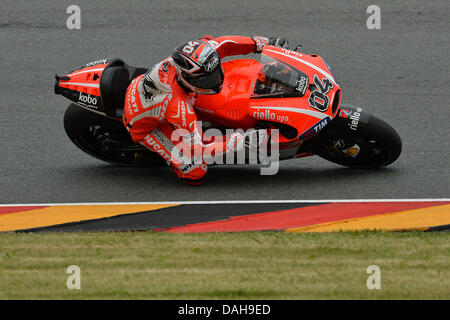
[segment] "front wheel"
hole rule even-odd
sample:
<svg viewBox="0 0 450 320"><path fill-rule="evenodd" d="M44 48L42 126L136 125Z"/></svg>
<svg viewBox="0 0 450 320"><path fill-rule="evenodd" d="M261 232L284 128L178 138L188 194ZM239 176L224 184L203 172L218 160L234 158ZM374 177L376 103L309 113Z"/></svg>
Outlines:
<svg viewBox="0 0 450 320"><path fill-rule="evenodd" d="M402 148L402 144L401 139L397 132L388 124L382 120L361 110L360 108L346 107L342 107L347 113L339 113L339 116L332 120L330 124L317 136L313 138L310 145L313 152L323 158L332 162L345 166L355 168L379 168L387 166L397 160L400 155Z"/></svg>

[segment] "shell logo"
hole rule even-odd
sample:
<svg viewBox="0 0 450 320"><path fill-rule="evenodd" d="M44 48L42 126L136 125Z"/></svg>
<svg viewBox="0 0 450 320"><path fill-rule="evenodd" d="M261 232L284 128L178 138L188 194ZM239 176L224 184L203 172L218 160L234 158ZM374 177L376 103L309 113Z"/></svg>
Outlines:
<svg viewBox="0 0 450 320"><path fill-rule="evenodd" d="M343 152L349 156L351 157L355 157L359 154L360 150L360 147L356 144L351 147L347 149L341 151Z"/></svg>
<svg viewBox="0 0 450 320"><path fill-rule="evenodd" d="M350 149L346 149L348 150L346 151L348 155L353 156L353 157L357 155L359 150L356 148L348 148Z"/></svg>

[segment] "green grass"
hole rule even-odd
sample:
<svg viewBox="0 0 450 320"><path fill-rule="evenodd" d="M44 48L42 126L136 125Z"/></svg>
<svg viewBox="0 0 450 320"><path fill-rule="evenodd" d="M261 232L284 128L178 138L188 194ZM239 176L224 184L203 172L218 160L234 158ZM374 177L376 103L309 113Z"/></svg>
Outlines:
<svg viewBox="0 0 450 320"><path fill-rule="evenodd" d="M162 233L142 232L128 233L56 233L22 234L6 233L0 234L0 299L450 299L450 233L392 233L370 232L313 234L293 234L269 232L254 233L190 234L178 235ZM67 275L66 268L70 265L78 265L81 269L81 290L69 290L66 286ZM367 290L367 267L374 264L381 268L381 290Z"/></svg>

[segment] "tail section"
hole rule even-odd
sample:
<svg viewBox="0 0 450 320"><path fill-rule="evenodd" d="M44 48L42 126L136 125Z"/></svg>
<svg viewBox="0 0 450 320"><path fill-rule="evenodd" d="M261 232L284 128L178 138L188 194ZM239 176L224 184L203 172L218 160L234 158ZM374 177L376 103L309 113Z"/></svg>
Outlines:
<svg viewBox="0 0 450 320"><path fill-rule="evenodd" d="M147 71L146 68L130 66L120 59L115 58L109 59L105 58L91 62L62 76L55 75L55 94L60 94L74 102L78 105L91 111L115 118L121 118L125 94L127 88L132 79Z"/></svg>
<svg viewBox="0 0 450 320"><path fill-rule="evenodd" d="M96 112L104 113L104 108L100 88L100 82L103 71L110 62L110 59L101 59L89 63L79 68L74 70L63 76L56 75L55 92L57 94L61 94L70 100L81 106Z"/></svg>

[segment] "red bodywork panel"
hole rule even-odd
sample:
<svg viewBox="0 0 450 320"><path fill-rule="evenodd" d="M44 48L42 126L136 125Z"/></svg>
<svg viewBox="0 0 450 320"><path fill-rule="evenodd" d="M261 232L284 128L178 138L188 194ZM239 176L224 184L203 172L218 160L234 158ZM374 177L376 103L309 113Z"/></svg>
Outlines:
<svg viewBox="0 0 450 320"><path fill-rule="evenodd" d="M96 96L100 97L100 89L99 87L101 75L103 70L108 64L99 64L97 65L89 66L79 70L74 71L64 76L67 76L71 79L66 81L62 80L59 83L60 87L71 89L77 91Z"/></svg>
<svg viewBox="0 0 450 320"><path fill-rule="evenodd" d="M105 58L101 60L94 61L61 77L57 77L57 92L62 94L79 105L95 112L104 113L103 99L101 95L100 84L102 74L108 63Z"/></svg>
<svg viewBox="0 0 450 320"><path fill-rule="evenodd" d="M244 59L242 60L234 60L223 63L225 77L222 90L219 94L213 95L199 95L196 100L194 107L198 116L199 120L209 121L216 124L231 128L241 128L245 130L255 126L257 119L250 117L248 110L249 104L249 99L252 93L252 88L261 65L257 60Z"/></svg>
<svg viewBox="0 0 450 320"><path fill-rule="evenodd" d="M339 93L333 109L331 106L334 101L336 93L341 90L326 64L320 56L314 55L307 55L290 50L267 46L262 54L289 65L299 70L308 76L308 87L302 97L255 97L254 91L256 80L261 77L262 69L264 65L258 61L249 59L235 60L223 63L225 78L221 93L214 95L199 95L194 106L199 119L232 128L241 128L245 130L255 126L258 120L282 123L296 128L298 133L296 137L292 139L281 137L280 142L292 142L309 138L317 133L331 121L337 112L341 97ZM320 85L323 85L322 81L330 81L330 87L325 94L330 106L325 110L321 111L311 106L310 100L312 91L319 90ZM324 99L316 98L320 103ZM317 81L321 82L318 87Z"/></svg>

